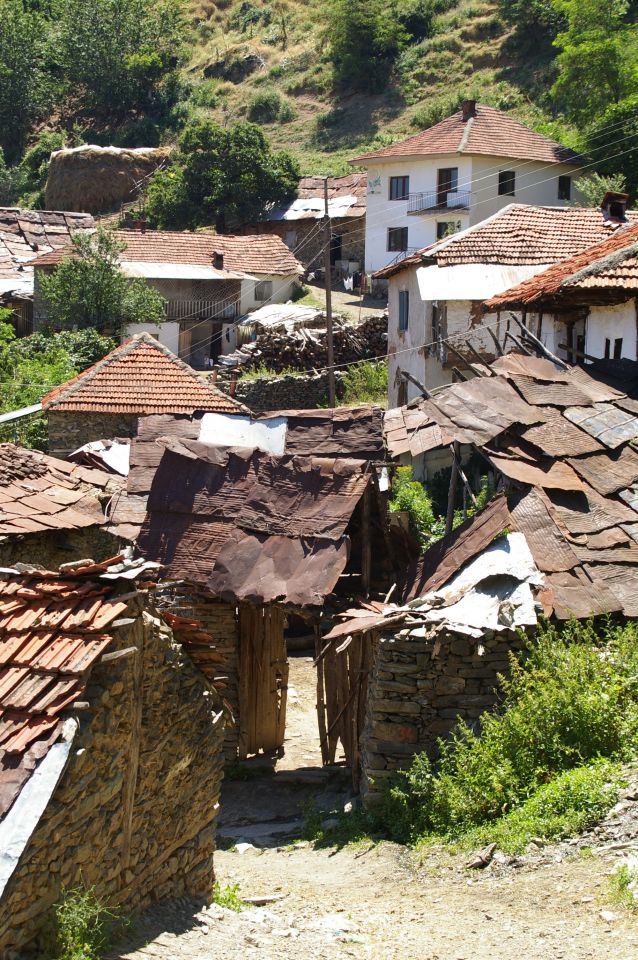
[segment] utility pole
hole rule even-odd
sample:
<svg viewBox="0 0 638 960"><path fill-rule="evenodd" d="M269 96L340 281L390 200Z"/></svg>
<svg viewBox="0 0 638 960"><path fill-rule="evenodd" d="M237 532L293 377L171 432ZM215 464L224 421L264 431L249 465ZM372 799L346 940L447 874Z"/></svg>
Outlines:
<svg viewBox="0 0 638 960"><path fill-rule="evenodd" d="M335 408L334 348L333 337L333 327L331 293L331 264L330 260L331 246L331 232L328 202L328 181L327 176L324 180L324 259L326 306L327 336L328 380L328 388L329 406Z"/></svg>

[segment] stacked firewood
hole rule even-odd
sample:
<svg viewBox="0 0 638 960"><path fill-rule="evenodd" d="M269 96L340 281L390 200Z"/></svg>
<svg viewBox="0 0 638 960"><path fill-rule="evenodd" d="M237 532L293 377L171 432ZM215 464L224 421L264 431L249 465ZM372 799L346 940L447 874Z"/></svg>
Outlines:
<svg viewBox="0 0 638 960"><path fill-rule="evenodd" d="M263 332L253 341L245 344L232 353L219 358L219 373L223 376L224 371L239 370L243 372L262 367L278 372L290 369L306 371L319 370L327 365L327 333L325 328L303 327L290 332L280 329ZM337 316L333 321L334 361L337 365L363 359L385 356L387 351L387 315L375 315L363 318L359 324L352 324Z"/></svg>

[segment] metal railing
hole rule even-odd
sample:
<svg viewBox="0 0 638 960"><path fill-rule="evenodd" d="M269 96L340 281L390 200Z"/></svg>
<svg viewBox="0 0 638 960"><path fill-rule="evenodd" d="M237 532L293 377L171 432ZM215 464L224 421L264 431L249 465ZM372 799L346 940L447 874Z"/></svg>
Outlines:
<svg viewBox="0 0 638 960"><path fill-rule="evenodd" d="M205 299L201 300L167 300L165 306L165 315L168 320L227 319L234 319L238 314L238 308L236 304L223 301Z"/></svg>
<svg viewBox="0 0 638 960"><path fill-rule="evenodd" d="M470 191L460 191L456 190L440 191L435 190L415 193L410 193L408 200L408 214L419 213L434 210L451 210L468 209L470 205L471 195Z"/></svg>

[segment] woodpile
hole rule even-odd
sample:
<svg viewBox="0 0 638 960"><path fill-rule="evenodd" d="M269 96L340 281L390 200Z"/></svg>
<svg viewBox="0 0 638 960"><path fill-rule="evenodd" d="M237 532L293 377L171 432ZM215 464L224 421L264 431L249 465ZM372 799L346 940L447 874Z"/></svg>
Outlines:
<svg viewBox="0 0 638 960"><path fill-rule="evenodd" d="M219 358L220 371L240 369L245 372L263 366L278 373L289 368L308 371L317 370L327 365L327 329L303 327L291 332L270 330L259 335L255 341L247 343L232 353ZM366 316L357 326L335 316L333 328L335 365L370 358L385 356L387 349L387 316Z"/></svg>

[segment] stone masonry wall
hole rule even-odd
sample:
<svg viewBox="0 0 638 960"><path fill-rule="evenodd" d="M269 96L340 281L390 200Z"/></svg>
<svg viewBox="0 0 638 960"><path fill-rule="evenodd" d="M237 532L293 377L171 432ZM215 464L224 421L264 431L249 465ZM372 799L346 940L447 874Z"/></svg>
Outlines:
<svg viewBox="0 0 638 960"><path fill-rule="evenodd" d="M11 567L20 562L38 565L43 569L56 570L60 565L82 558L90 558L99 562L119 554L119 540L101 527L97 525L76 530L45 531L21 536L13 535L0 541L0 567Z"/></svg>
<svg viewBox="0 0 638 960"><path fill-rule="evenodd" d="M95 666L86 695L91 710L78 714L81 723L67 767L10 880L0 905L0 958L8 960L24 956L24 947L34 944L62 890L84 883L128 911L166 897L186 894L207 896L212 892L215 827L222 775L223 716L216 696L192 662L172 640L171 631L154 613L136 610L134 624L120 630L107 653L138 647L136 653Z"/></svg>
<svg viewBox="0 0 638 960"><path fill-rule="evenodd" d="M53 456L64 458L70 453L86 443L94 440L133 437L137 435L138 421L138 414L88 412L80 411L59 411L51 410L48 414L48 452Z"/></svg>
<svg viewBox="0 0 638 960"><path fill-rule="evenodd" d="M362 765L362 792L367 802L373 799L393 772L408 765L415 754L424 751L434 759L437 752L437 739L448 737L459 718L473 724L484 710L495 706L497 674L507 672L509 664L508 653L521 650L522 641L514 632L497 633L489 632L479 641L449 631L443 626L422 637L422 628L401 630L395 635L383 635L375 643L374 665L369 682L366 715L361 747Z"/></svg>
<svg viewBox="0 0 638 960"><path fill-rule="evenodd" d="M246 405L255 413L291 409L314 409L326 404L328 393L328 374L326 372L319 374L311 374L299 376L285 375L274 377L263 377L239 380L236 385L235 398ZM342 395L343 372L335 371L335 377L337 397ZM227 389L223 384L219 383L220 388Z"/></svg>

